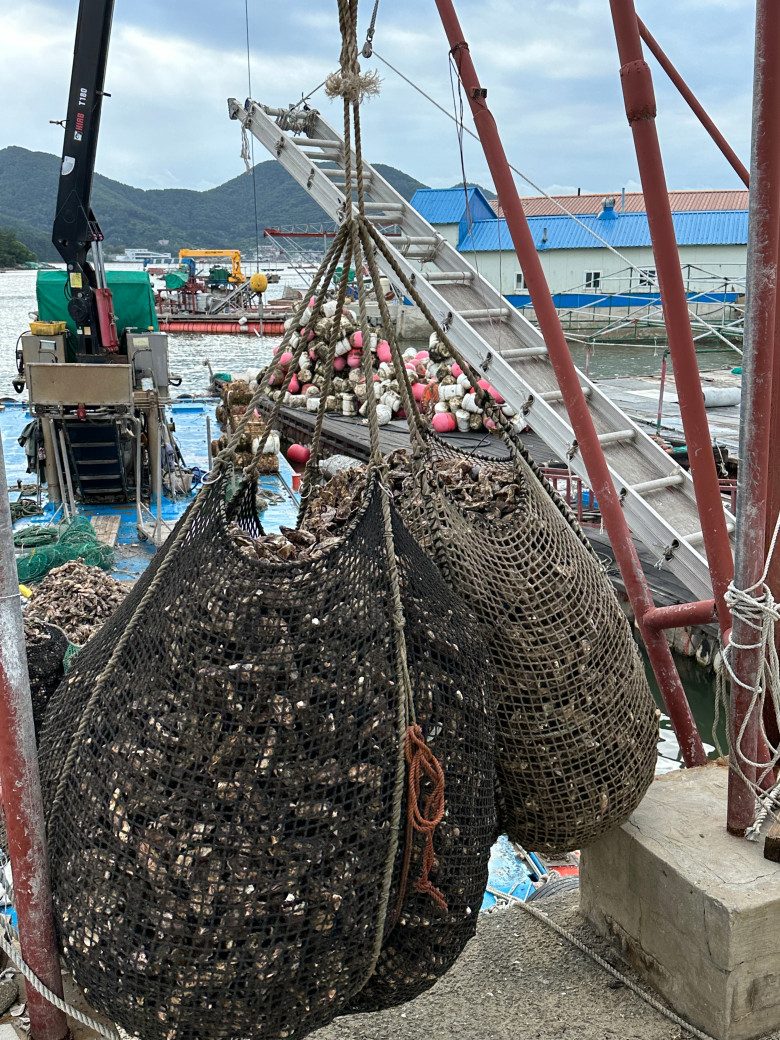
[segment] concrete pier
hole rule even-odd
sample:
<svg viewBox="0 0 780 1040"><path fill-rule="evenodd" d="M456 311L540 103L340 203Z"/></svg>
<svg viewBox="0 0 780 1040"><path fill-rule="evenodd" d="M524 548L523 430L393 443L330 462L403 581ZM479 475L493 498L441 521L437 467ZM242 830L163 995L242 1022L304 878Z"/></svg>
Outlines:
<svg viewBox="0 0 780 1040"><path fill-rule="evenodd" d="M714 765L671 773L656 781L630 820L583 853L580 908L603 935L610 936L643 979L690 1022L719 1040L751 1040L780 1028L780 865L763 859L763 843L730 837L725 830L727 768Z"/></svg>

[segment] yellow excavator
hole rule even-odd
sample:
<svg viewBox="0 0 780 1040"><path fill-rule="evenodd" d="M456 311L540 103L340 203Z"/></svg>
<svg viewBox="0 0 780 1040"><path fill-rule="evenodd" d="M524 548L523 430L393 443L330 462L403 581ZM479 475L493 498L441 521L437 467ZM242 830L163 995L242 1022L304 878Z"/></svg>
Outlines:
<svg viewBox="0 0 780 1040"><path fill-rule="evenodd" d="M209 258L230 259L232 267L228 280L231 284L240 285L247 280L241 268L241 255L239 250L233 249L180 249L179 256L180 261L186 258Z"/></svg>

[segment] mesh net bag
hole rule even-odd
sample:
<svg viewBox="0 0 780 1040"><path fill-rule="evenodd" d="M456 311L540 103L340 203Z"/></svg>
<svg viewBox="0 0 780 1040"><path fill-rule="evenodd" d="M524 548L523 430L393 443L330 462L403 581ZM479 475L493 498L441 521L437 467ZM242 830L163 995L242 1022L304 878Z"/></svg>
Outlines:
<svg viewBox="0 0 780 1040"><path fill-rule="evenodd" d="M408 1001L427 989L450 968L476 929L477 917L487 883L490 848L496 836L491 689L482 661L482 650L472 620L455 601L438 574L416 564L413 570L408 564L416 560L421 551L398 520L395 541L399 545L407 635L407 652L415 698L416 717L444 773L444 813L433 839L435 865L431 873L436 893L417 882L425 859L425 841L407 823L405 836L399 845L385 939L373 977L352 1003L352 1010L361 1012L384 1009ZM463 675L452 671L451 660L476 663L466 687L460 685ZM435 590L436 609L431 613L431 595ZM407 796L403 817L409 818Z"/></svg>
<svg viewBox="0 0 780 1040"><path fill-rule="evenodd" d="M483 627L485 660L493 680L496 717L496 760L500 823L512 839L535 851L551 854L582 848L629 817L653 780L658 734L658 714L630 628L611 586L593 552L574 531L559 498L544 485L518 451L512 463L468 457L433 436L418 469L420 483L415 491L410 480L395 499L412 533L437 562L450 588L465 602ZM477 485L490 477L502 487L492 499L493 516L481 517L479 508L454 499L452 481L470 479Z"/></svg>
<svg viewBox="0 0 780 1040"><path fill-rule="evenodd" d="M396 677L381 501L374 482L343 542L308 562L268 563L247 560L225 534L231 522L260 537L252 486L241 487L226 507L224 476L204 490L119 610L82 651L46 711L41 752L55 908L65 959L92 1005L144 1040L189 1040L198 1037L300 1037L348 1008L374 969L391 963L402 920L393 913L403 876L406 813L403 705ZM452 860L468 865L464 878L429 863L429 882L446 890L460 929L444 952L417 940L418 975L427 985L457 954L473 928L478 896L485 884L491 815L492 748L484 678L463 611L452 609L450 592L396 517L394 523L405 608L411 617L408 662L425 735L453 757L447 778L454 825L441 841L457 845L461 819L472 844ZM405 934L433 932L415 918L420 842L413 842L404 907L410 918Z"/></svg>

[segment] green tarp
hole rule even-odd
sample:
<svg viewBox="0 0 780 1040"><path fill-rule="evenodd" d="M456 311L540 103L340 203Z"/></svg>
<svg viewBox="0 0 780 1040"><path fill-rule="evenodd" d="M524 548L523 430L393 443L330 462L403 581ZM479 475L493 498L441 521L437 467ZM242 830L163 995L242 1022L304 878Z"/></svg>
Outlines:
<svg viewBox="0 0 780 1040"><path fill-rule="evenodd" d="M142 332L152 328L155 332L159 328L154 305L154 296L148 274L142 271L108 270L106 274L108 286L112 293L114 309L119 336L129 327ZM66 321L70 332L75 335L75 324L67 311L66 284L66 272L62 270L44 270L37 273L36 293L39 321Z"/></svg>

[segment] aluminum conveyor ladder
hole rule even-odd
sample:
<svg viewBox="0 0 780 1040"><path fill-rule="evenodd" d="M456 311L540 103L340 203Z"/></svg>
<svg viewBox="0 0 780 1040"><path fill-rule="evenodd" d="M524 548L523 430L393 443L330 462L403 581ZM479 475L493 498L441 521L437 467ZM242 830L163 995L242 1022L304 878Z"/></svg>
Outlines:
<svg viewBox="0 0 780 1040"><path fill-rule="evenodd" d="M396 261L467 361L481 372L559 458L569 460L570 470L587 479L587 472L574 437L560 390L541 333L494 289L469 262L411 207L370 164L364 162L367 215L381 229L393 225L393 233L385 238ZM582 373L578 373L614 484L621 496L632 535L658 557L659 567L668 567L697 598L710 598L712 591L691 477ZM245 106L230 98L229 114L255 136L334 221L342 222L353 194L346 190L342 138L316 111L282 111L248 100ZM378 267L392 282L397 279L380 253L376 256ZM734 517L727 513L727 523L733 539Z"/></svg>

